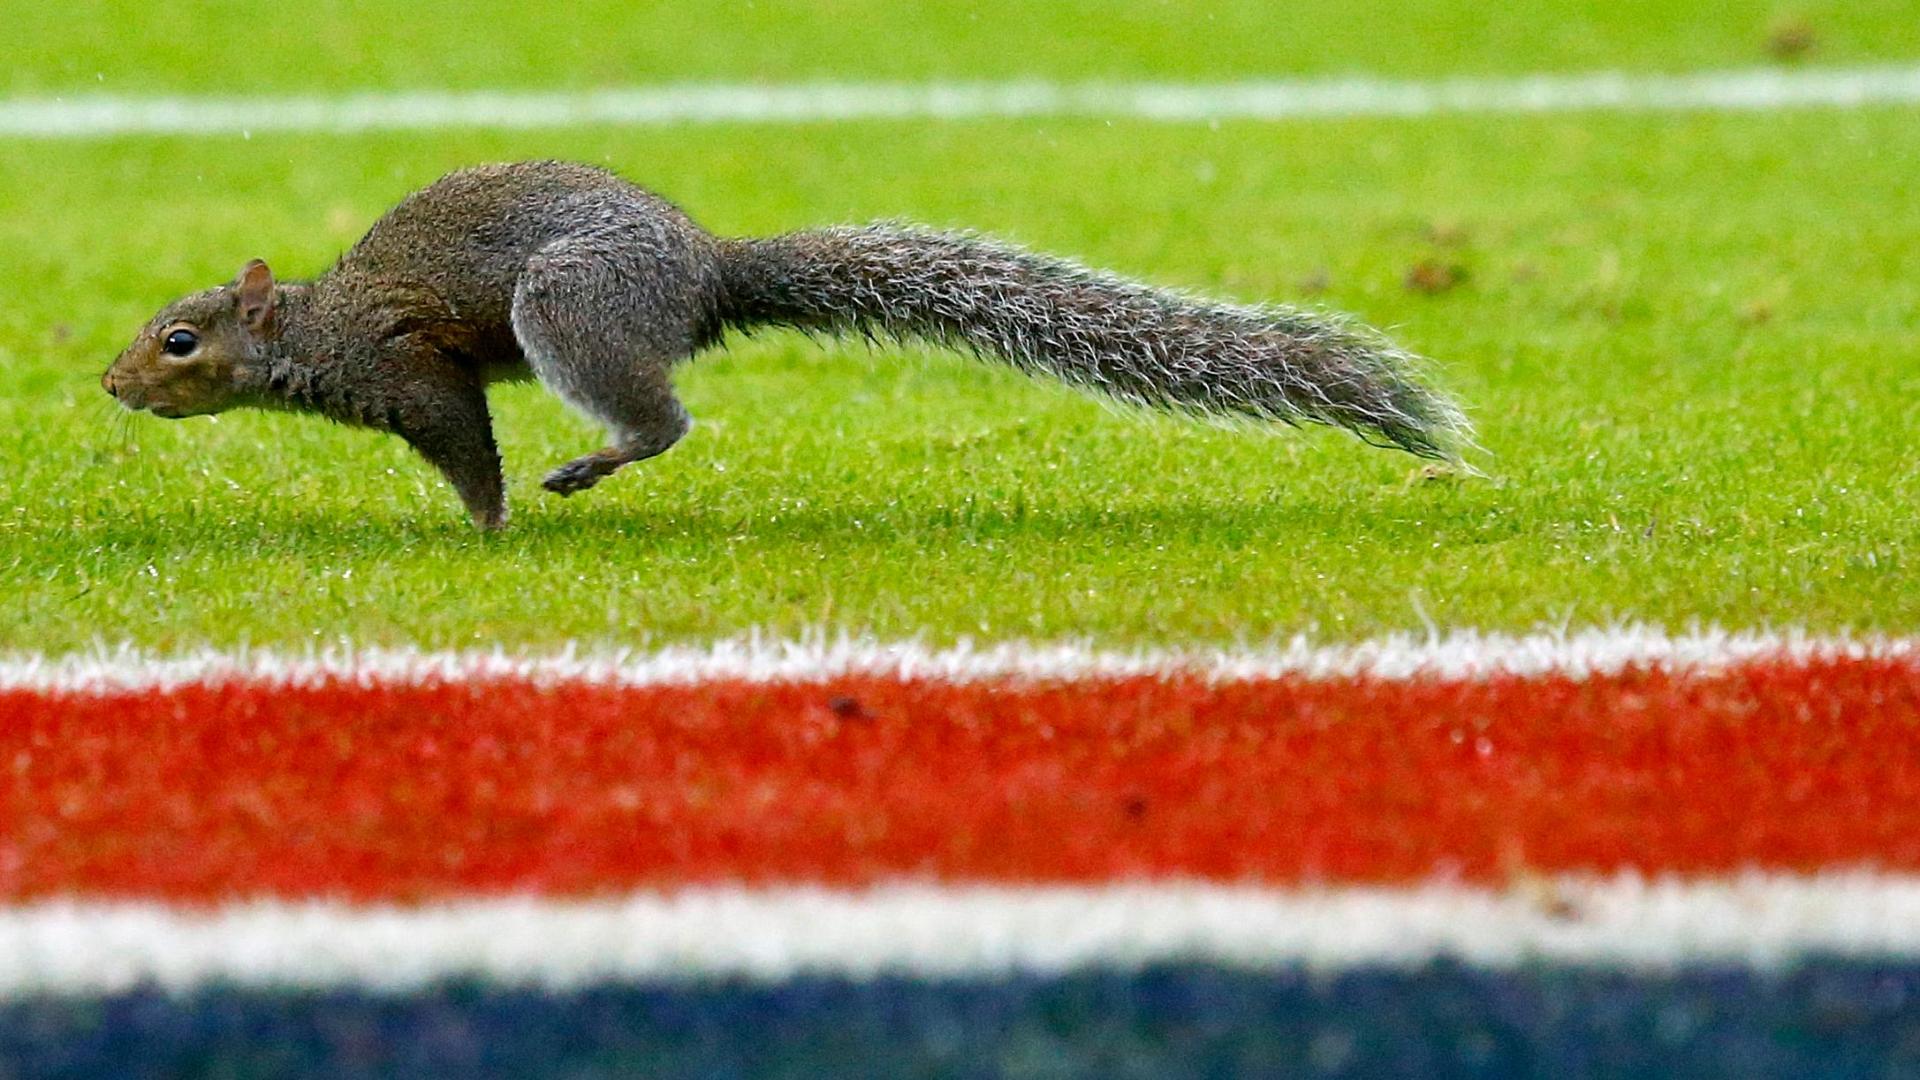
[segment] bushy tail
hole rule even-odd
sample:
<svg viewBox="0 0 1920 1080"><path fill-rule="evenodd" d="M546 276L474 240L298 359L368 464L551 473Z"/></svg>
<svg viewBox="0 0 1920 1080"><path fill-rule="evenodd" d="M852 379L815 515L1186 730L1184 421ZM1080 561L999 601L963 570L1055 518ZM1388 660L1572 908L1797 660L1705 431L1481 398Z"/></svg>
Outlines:
<svg viewBox="0 0 1920 1080"><path fill-rule="evenodd" d="M973 236L891 224L806 231L723 243L724 319L737 329L772 324L819 332L922 339L1001 359L1014 366L1148 407L1213 416L1332 424L1424 457L1455 460L1471 429L1451 399L1417 380L1418 361L1373 332L1321 315L1274 307L1246 307L1198 299Z"/></svg>

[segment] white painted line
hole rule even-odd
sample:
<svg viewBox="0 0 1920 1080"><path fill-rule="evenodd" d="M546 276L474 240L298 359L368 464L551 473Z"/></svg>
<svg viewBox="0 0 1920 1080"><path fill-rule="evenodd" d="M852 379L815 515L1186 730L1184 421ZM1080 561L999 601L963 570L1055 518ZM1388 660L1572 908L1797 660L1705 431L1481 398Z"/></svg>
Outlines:
<svg viewBox="0 0 1920 1080"><path fill-rule="evenodd" d="M855 638L786 640L756 637L646 651L566 650L545 654L342 647L304 654L248 649L159 656L128 647L64 655L0 654L0 689L53 693L151 689L234 681L271 685L309 685L324 681L399 684L515 677L545 684L580 682L610 685L682 685L718 679L805 683L851 674L940 681L1047 680L1186 674L1224 681L1285 677L1482 678L1491 675L1604 674L1635 666L1703 672L1768 659L1883 658L1920 664L1920 639L1699 631L1682 635L1630 626L1521 636L1456 632L1435 639L1396 635L1350 645L1317 645L1305 638L1245 649L1104 649L1086 643L1006 642L933 648L921 643Z"/></svg>
<svg viewBox="0 0 1920 1080"><path fill-rule="evenodd" d="M932 83L685 84L575 92L502 91L362 93L336 97L221 98L80 96L0 101L0 138L82 138L121 135L245 135L255 133L354 133L453 128L512 129L717 123L802 123L859 120L958 120L988 118L1069 117L1170 121L1318 119L1373 116L1402 117L1447 113L1544 113L1574 111L1734 111L1920 104L1920 65L1789 69L1761 68L1670 75L1611 72L1411 81L1365 77L1201 83L1020 81Z"/></svg>
<svg viewBox="0 0 1920 1080"><path fill-rule="evenodd" d="M148 983L179 991L212 981L252 986L358 987L397 992L453 977L556 988L610 980L781 979L803 974L967 976L1190 961L1253 969L1420 965L1444 956L1491 968L1545 961L1650 971L1709 961L1776 969L1810 954L1920 959L1920 878L1857 873L1696 881L1550 880L1504 893L1442 886L1294 891L1184 883L1088 888L952 888L904 886L867 891L713 889L595 901L485 900L416 908L255 901L204 911L151 905L54 902L0 909L0 999L38 993L102 993Z"/></svg>

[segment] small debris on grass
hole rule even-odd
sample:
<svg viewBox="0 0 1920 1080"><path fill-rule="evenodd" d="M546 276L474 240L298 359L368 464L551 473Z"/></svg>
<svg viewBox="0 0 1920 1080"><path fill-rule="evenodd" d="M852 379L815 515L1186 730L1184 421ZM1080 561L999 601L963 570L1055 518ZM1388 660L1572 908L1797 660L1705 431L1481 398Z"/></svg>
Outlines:
<svg viewBox="0 0 1920 1080"><path fill-rule="evenodd" d="M1764 292L1749 299L1740 305L1737 312L1739 318L1742 322L1752 325L1760 325L1769 322L1778 314L1780 306L1787 298L1790 289L1784 280L1776 282Z"/></svg>
<svg viewBox="0 0 1920 1080"><path fill-rule="evenodd" d="M1465 267L1456 262L1427 258L1415 263L1407 272L1404 278L1404 285L1408 290L1429 295L1437 295L1452 290L1464 282L1468 275Z"/></svg>
<svg viewBox="0 0 1920 1080"><path fill-rule="evenodd" d="M1469 232L1463 223L1453 219L1438 219L1429 223L1426 231L1427 239L1434 244L1445 247L1456 247L1465 244L1469 238Z"/></svg>
<svg viewBox="0 0 1920 1080"><path fill-rule="evenodd" d="M1458 483L1465 479L1470 473L1460 467L1442 462L1429 462L1421 465L1408 472L1402 487L1411 488L1418 485L1434 483Z"/></svg>
<svg viewBox="0 0 1920 1080"><path fill-rule="evenodd" d="M1299 279L1296 283L1296 288L1301 294L1309 296L1317 296L1323 294L1330 286L1330 273L1324 268L1317 268Z"/></svg>
<svg viewBox="0 0 1920 1080"><path fill-rule="evenodd" d="M1802 16L1795 14L1778 16L1769 26L1765 40L1765 49L1769 56L1778 61L1795 61L1803 58L1815 49L1818 44L1818 35L1810 23Z"/></svg>

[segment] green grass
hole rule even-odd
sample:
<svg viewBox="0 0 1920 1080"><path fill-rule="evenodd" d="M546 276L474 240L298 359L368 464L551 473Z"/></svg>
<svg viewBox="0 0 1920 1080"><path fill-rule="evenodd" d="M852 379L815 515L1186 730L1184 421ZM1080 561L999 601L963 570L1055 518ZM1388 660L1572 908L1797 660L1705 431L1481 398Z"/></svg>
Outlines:
<svg viewBox="0 0 1920 1080"><path fill-rule="evenodd" d="M686 80L1003 78L1024 76L1209 78L1362 72L1420 75L1605 68L1680 70L1765 63L1770 31L1795 23L1815 31L1811 58L1822 61L1902 60L1920 53L1920 19L1911 0L1619 0L1602 6L1579 0L1492 4L1455 0L1212 0L974 0L909 4L882 0L763 0L638 4L616 0L577 0L560 9L512 0L403 4L346 0L309 0L296 8L235 0L186 3L79 0L65 4L13 4L6 14L10 62L0 84L15 94L73 92L242 94L343 88L572 87Z"/></svg>
<svg viewBox="0 0 1920 1080"><path fill-rule="evenodd" d="M56 650L124 639L167 650L209 643L623 644L826 628L928 638L1091 635L1112 643L1261 638L1304 631L1339 640L1426 624L1512 629L1621 620L1910 631L1920 624L1920 469L1912 447L1920 422L1920 214L1910 196L1920 112L1893 109L1760 115L1503 117L1207 126L1035 121L77 142L0 144L0 577L7 603L0 648ZM1423 479L1416 462L1331 432L1226 432L1126 413L957 357L761 336L686 368L681 387L701 426L671 453L565 502L537 490L544 469L595 444L595 432L533 386L496 393L515 520L503 536L474 535L448 489L395 439L299 417L236 413L213 420L122 422L94 380L151 309L262 254L285 276L317 272L389 202L447 168L526 155L603 161L673 196L716 231L750 232L887 215L977 227L1167 284L1351 310L1433 357L1479 422L1491 480ZM976 44L768 65L763 74L1205 73L1199 51L1106 27L1086 50L1057 40L1028 67ZM1411 70L1714 63L1701 49L1749 40L1769 8L1696 18L1726 31L1671 39L1630 11L1595 42L1493 56L1443 40ZM497 81L539 85L612 80L565 70L554 40L539 40ZM328 86L409 82L393 54L323 64ZM1429 258L1465 268L1465 284L1435 296L1404 288L1407 268ZM1365 66L1369 53L1352 42L1320 59L1283 56L1284 70ZM171 84L164 70L138 72L139 89L232 90L213 81ZM689 74L718 74L729 61L709 42L689 54ZM571 31L608 56L630 30ZM464 52L443 83L488 82ZM58 86L68 71L15 74L21 88ZM829 33L828 20L801 20L794 42ZM1255 71L1253 55L1227 52L1223 72ZM1381 55L1414 48L1393 25ZM1456 3L1411 19L1465 19ZM307 86L282 69L268 83Z"/></svg>

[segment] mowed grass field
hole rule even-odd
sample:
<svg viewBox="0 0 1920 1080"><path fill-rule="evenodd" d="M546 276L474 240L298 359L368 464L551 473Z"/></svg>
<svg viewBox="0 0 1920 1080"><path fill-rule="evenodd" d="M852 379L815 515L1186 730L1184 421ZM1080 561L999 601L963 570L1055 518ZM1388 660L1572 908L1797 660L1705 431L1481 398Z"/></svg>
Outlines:
<svg viewBox="0 0 1920 1080"><path fill-rule="evenodd" d="M1430 626L1503 630L1613 622L1907 632L1920 623L1920 206L1913 197L1920 109L1878 108L1741 113L1504 115L1288 122L920 121L0 142L0 651L55 651L126 642L164 651L233 644L638 645L761 633L855 632L929 639L1090 637L1111 644L1238 642L1304 633L1332 642ZM247 413L176 422L118 415L96 378L155 307L264 256L284 278L317 274L396 198L460 165L531 156L601 162L674 198L713 230L737 234L887 217L974 228L1170 286L1351 312L1429 357L1478 422L1485 479L1425 475L1419 462L1329 431L1222 431L1125 412L949 354L763 334L685 367L679 385L700 426L675 450L565 502L537 488L545 469L596 445L599 434L536 386L495 391L514 516L505 534L474 534L446 485L396 439L301 417ZM1349 5L714 5L636 16L615 5L571 5L567 19L471 8L460 19L415 5L332 5L258 26L238 4L170 14L128 3L10 13L17 65L0 80L14 94L231 95L437 88L575 88L694 80L1013 78L1201 79L1354 73L1427 76L1600 69L1679 71L1763 65L1783 26L1813 35L1801 67L1920 60L1920 5L1618 4L1599 17L1573 5Z"/></svg>

